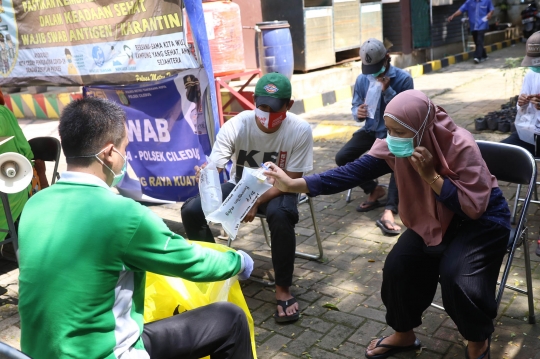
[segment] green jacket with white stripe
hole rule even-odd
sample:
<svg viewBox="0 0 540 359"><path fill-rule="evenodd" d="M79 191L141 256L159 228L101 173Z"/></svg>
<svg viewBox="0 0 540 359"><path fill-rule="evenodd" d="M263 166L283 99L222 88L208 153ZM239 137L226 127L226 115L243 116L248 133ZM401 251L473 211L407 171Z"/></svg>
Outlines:
<svg viewBox="0 0 540 359"><path fill-rule="evenodd" d="M27 203L22 213L19 230L20 261L19 306L21 321L21 350L35 359L113 359L149 359L142 342L145 278L145 271L184 278L196 282L220 281L235 275L241 270L241 256L232 251L223 253L191 244L170 230L159 217L147 208L130 199L115 194L96 176L74 172L66 172L58 183L34 195Z"/></svg>

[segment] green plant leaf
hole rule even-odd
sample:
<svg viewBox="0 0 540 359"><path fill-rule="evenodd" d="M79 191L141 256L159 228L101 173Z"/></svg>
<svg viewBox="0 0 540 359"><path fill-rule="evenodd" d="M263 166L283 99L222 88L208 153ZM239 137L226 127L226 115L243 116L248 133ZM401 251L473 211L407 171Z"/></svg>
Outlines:
<svg viewBox="0 0 540 359"><path fill-rule="evenodd" d="M327 303L322 306L324 308L326 308L331 310L340 311L339 309L336 305L329 303Z"/></svg>

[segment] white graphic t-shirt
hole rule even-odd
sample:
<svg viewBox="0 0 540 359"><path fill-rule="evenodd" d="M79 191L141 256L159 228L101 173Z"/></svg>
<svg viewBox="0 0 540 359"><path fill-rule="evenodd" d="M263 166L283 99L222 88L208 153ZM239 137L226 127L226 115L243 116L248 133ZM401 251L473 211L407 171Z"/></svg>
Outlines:
<svg viewBox="0 0 540 359"><path fill-rule="evenodd" d="M224 168L230 158L233 163L230 176L230 182L235 183L241 178L243 167L258 168L263 163L269 161L273 162L286 171L295 172L306 172L313 169L313 141L311 127L307 122L289 111L286 117L277 131L269 134L260 130L256 123L254 111L244 111L226 122L219 132L210 157L216 164L217 168Z"/></svg>

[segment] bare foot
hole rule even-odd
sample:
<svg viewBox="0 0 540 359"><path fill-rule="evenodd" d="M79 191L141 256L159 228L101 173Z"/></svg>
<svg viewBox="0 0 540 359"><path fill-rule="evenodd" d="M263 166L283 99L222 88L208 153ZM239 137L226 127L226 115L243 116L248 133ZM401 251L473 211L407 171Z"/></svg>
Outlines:
<svg viewBox="0 0 540 359"><path fill-rule="evenodd" d="M414 332L412 330L407 332L397 332L385 338L381 343L382 344L397 346L404 346L402 347L410 346L414 344L416 339ZM378 347L376 349L376 345L379 339L373 339L367 347L366 354L371 356L385 353L390 348Z"/></svg>
<svg viewBox="0 0 540 359"><path fill-rule="evenodd" d="M479 357L487 350L488 346L488 340L486 339L485 341L479 342L475 342L469 341L467 346L468 350L469 358L474 359L478 358ZM484 359L489 359L489 357L485 357Z"/></svg>
<svg viewBox="0 0 540 359"><path fill-rule="evenodd" d="M281 286L275 285L276 291L276 299L279 300L286 301L292 299L293 297L290 291L290 287ZM299 309L298 303L295 303L286 308L286 312L284 312L282 307L278 305L277 308L278 314L280 317L287 316L285 315L290 316L296 313Z"/></svg>
<svg viewBox="0 0 540 359"><path fill-rule="evenodd" d="M386 222L385 225L388 229L400 231L401 229L401 227L399 225L395 224L395 219L392 211L387 209L386 208L381 218L381 221L387 220L390 222ZM393 225L391 224L392 222L393 224Z"/></svg>
<svg viewBox="0 0 540 359"><path fill-rule="evenodd" d="M366 208L370 206L365 204L367 203L374 202L386 195L386 192L383 186L377 186L369 195L367 200L363 203L358 206L361 208Z"/></svg>

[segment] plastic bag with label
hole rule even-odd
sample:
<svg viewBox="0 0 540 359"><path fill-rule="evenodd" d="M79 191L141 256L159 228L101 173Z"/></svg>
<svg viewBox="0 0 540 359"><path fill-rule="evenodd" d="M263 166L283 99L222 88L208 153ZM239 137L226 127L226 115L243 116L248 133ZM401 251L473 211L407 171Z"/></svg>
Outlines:
<svg viewBox="0 0 540 359"><path fill-rule="evenodd" d="M376 111L378 107L382 93L382 83L372 76L368 76L369 80L369 86L364 103L367 105L368 118L374 119Z"/></svg>
<svg viewBox="0 0 540 359"><path fill-rule="evenodd" d="M164 276L149 272L147 272L146 277L144 311L144 322L147 323L170 317L177 314L213 303L221 301L227 301L240 307L245 313L248 323L253 351L255 359L257 359L254 327L254 323L240 286L236 276L223 281L202 283L198 282L196 283L180 278ZM217 250L221 252L229 251L234 249L219 244L203 242L192 242L201 246Z"/></svg>
<svg viewBox="0 0 540 359"><path fill-rule="evenodd" d="M209 157L206 157L207 161L207 164L205 168L201 170L199 181L199 189L201 200L202 209L206 217L219 208L222 202L222 193L218 170L214 162L211 161Z"/></svg>
<svg viewBox="0 0 540 359"><path fill-rule="evenodd" d="M535 144L534 136L536 131L536 111L532 105L529 105L525 108L519 108L516 116L515 123L514 123L519 137L521 140L530 144Z"/></svg>
<svg viewBox="0 0 540 359"><path fill-rule="evenodd" d="M206 217L207 220L216 223L221 223L227 234L234 240L236 237L241 221L253 206L259 197L272 187L264 175L262 175L262 169L252 169L244 166L242 178L218 209Z"/></svg>

